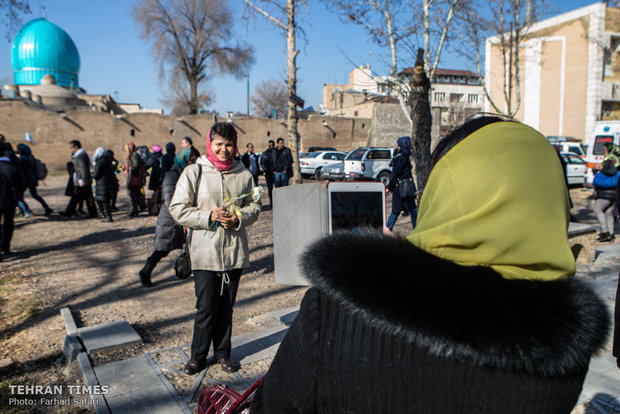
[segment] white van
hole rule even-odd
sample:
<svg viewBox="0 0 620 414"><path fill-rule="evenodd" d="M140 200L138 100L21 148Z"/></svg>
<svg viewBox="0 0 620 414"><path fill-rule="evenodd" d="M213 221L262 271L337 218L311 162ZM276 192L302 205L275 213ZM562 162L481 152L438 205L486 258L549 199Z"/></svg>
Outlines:
<svg viewBox="0 0 620 414"><path fill-rule="evenodd" d="M588 173L586 185L591 187L594 174L592 170L595 166L602 163L604 156L604 143L611 142L617 145L620 145L620 120L614 120L612 121L599 121L595 123L594 131L588 143L587 151L585 160L588 167Z"/></svg>

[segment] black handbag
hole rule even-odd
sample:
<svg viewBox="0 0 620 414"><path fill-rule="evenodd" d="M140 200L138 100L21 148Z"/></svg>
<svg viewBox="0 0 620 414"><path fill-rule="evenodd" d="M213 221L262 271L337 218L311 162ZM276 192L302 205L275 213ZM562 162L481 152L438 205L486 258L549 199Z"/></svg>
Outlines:
<svg viewBox="0 0 620 414"><path fill-rule="evenodd" d="M416 195L416 189L415 184L412 177L398 180L399 192L401 200L407 200L414 199Z"/></svg>
<svg viewBox="0 0 620 414"><path fill-rule="evenodd" d="M175 261L174 266L175 274L177 278L181 279L185 279L189 277L192 273L191 262L189 251L193 229L190 228L188 234L187 239L185 243L184 250L180 254ZM194 201L193 205L197 207L197 196L200 183L202 170L201 165L198 165L199 170L195 187L194 197Z"/></svg>

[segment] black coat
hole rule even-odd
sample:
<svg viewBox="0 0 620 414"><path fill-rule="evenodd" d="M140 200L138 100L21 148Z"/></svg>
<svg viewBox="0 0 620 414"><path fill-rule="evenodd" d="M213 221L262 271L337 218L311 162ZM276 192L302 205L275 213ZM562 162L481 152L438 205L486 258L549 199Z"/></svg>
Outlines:
<svg viewBox="0 0 620 414"><path fill-rule="evenodd" d="M172 168L166 173L162 185L162 194L164 202L162 205L157 218L155 240L155 246L154 250L168 252L174 249L182 247L185 241L185 235L182 228L172 217L169 211L169 205L175 190L176 184L182 171L181 167L174 163Z"/></svg>
<svg viewBox="0 0 620 414"><path fill-rule="evenodd" d="M392 162L392 170L390 175L390 179L386 187L392 192L392 213L399 213L404 210L403 201L400 196L400 193L398 181L405 178L412 178L412 170L411 163L408 156L398 153L394 158ZM404 201L408 211L415 209L416 204L415 199Z"/></svg>
<svg viewBox="0 0 620 414"><path fill-rule="evenodd" d="M36 172L36 166L34 157L31 155L20 155L19 160L20 170L23 177L24 184L25 188L29 188L36 187L38 183Z"/></svg>
<svg viewBox="0 0 620 414"><path fill-rule="evenodd" d="M544 414L569 413L578 400L591 356L605 344L610 322L607 307L588 285L573 276L549 282L506 279L489 267L458 265L425 252L404 239L377 234L338 233L318 241L300 259L306 276L314 286L305 295L298 315L282 342L252 406L252 414L267 413L411 413Z"/></svg>
<svg viewBox="0 0 620 414"><path fill-rule="evenodd" d="M0 209L7 209L14 208L17 204L18 198L24 187L22 175L14 162L0 160Z"/></svg>
<svg viewBox="0 0 620 414"><path fill-rule="evenodd" d="M74 156L73 161L74 170L76 178L74 183L77 187L79 179L83 181L85 186L90 186L92 182L90 159L85 151L81 151L78 156Z"/></svg>
<svg viewBox="0 0 620 414"><path fill-rule="evenodd" d="M111 200L115 189L116 179L112 164L112 159L107 155L103 155L97 159L94 166L93 177L95 180L95 200L102 201Z"/></svg>

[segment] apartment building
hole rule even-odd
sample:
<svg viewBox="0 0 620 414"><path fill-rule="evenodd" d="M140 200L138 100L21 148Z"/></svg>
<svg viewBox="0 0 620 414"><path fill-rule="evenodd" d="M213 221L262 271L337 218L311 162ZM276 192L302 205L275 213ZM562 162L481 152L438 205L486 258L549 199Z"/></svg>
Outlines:
<svg viewBox="0 0 620 414"><path fill-rule="evenodd" d="M601 120L620 119L620 9L609 7L603 1L535 23L526 33L520 48L520 91L521 101L515 117L546 135L560 135L578 137L586 142L591 133L595 122ZM497 37L487 38L485 56L485 84L491 98L499 108L507 108L503 88L505 72ZM485 102L485 111L494 111L489 102ZM514 98L511 106L516 107L517 102Z"/></svg>

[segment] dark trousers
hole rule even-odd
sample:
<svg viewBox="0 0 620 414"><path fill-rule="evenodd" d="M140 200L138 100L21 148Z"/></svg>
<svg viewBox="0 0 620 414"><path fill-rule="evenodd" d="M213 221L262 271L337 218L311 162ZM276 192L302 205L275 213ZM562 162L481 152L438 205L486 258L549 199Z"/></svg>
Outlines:
<svg viewBox="0 0 620 414"><path fill-rule="evenodd" d="M91 185L80 187L76 186L73 194L70 200L66 210L69 216L76 214L76 208L78 204L82 201L86 202L90 218L91 217L97 217L97 211L94 200Z"/></svg>
<svg viewBox="0 0 620 414"><path fill-rule="evenodd" d="M112 217L111 212L110 200L106 200L102 201L100 200L96 200L100 215L103 217Z"/></svg>
<svg viewBox="0 0 620 414"><path fill-rule="evenodd" d="M10 251L10 244L12 236L14 229L14 224L15 206L11 206L13 207L0 209L0 221L2 222L0 228L0 249L5 253Z"/></svg>
<svg viewBox="0 0 620 414"><path fill-rule="evenodd" d="M227 272L230 282L224 284L223 292L221 296L223 272L215 272L203 270L194 270L194 275L197 312L195 316L193 338L191 348L191 359L201 363L206 360L212 341L216 360L230 357L231 349L232 319L233 310L242 269L234 269Z"/></svg>
<svg viewBox="0 0 620 414"><path fill-rule="evenodd" d="M273 173L265 173L265 178L268 191L269 201L270 199L270 205L273 205L272 198L272 194L274 183L274 177Z"/></svg>
<svg viewBox="0 0 620 414"><path fill-rule="evenodd" d="M49 207L45 201L37 192L36 186L35 186L28 187L31 196L42 205L46 212L49 210Z"/></svg>
<svg viewBox="0 0 620 414"><path fill-rule="evenodd" d="M133 187L128 190L132 205L132 213L136 214L140 211L144 210L146 207L146 203L145 198L142 192L142 187Z"/></svg>
<svg viewBox="0 0 620 414"><path fill-rule="evenodd" d="M168 251L158 250L154 250L152 254L147 258L145 265L143 269L142 268L149 277L157 264L161 259L167 256L169 252Z"/></svg>

